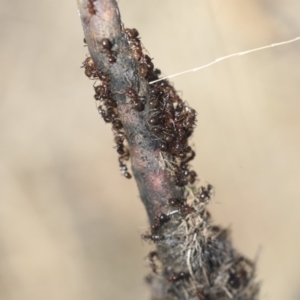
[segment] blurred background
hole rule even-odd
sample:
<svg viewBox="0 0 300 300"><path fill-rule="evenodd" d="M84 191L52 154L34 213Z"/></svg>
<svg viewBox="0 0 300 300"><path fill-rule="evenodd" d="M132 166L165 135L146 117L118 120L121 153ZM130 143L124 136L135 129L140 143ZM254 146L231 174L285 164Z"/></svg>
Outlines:
<svg viewBox="0 0 300 300"><path fill-rule="evenodd" d="M120 174L110 126L106 126L97 113L93 97L93 82L88 80L80 66L88 51L83 45L83 33L75 1L0 0L1 67L0 76L0 300L48 300L148 299L148 291L142 277L149 272L145 258L151 246L141 242L140 235L147 227L147 220L134 180L126 180ZM201 71L177 77L172 80L184 99L198 111L198 126L193 137L193 143L197 151L197 156L193 164L200 177L215 186L216 194L210 207L215 222L231 228L233 242L241 252L253 259L259 252L258 277L262 282L261 299L300 300L300 84L300 41L295 43L228 60ZM125 25L139 30L144 45L154 59L155 65L168 75L206 64L218 57L290 39L300 35L300 2L296 0L151 0L119 0L120 8Z"/></svg>

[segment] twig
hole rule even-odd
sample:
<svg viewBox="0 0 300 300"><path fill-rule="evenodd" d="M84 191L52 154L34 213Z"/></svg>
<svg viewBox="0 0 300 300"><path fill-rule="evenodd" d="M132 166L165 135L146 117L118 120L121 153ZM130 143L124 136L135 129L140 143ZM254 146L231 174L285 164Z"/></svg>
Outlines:
<svg viewBox="0 0 300 300"><path fill-rule="evenodd" d="M162 81L158 84L150 85L151 81L158 79L159 71L155 69L151 60L142 50L141 43L135 30L124 29L116 0L77 0L86 42L91 58L87 58L83 65L86 74L90 79L99 80L100 84L94 86L96 99L99 112L105 121L112 124L118 151L121 171L125 177L130 178L130 174L127 169L126 162L130 155L133 173L152 228L142 236L156 244L157 252L151 252L151 266L154 273L148 279L152 289L152 299L181 299L224 300L234 298L240 300L255 300L258 293L258 286L254 281L254 266L245 259L233 248L227 231L211 224L210 216L206 208L213 193L212 185L197 187L196 173L190 169L189 163L196 155L188 144L188 138L192 134L196 121L196 112L185 104L168 81ZM159 275L155 266L154 255L160 262L161 266Z"/></svg>

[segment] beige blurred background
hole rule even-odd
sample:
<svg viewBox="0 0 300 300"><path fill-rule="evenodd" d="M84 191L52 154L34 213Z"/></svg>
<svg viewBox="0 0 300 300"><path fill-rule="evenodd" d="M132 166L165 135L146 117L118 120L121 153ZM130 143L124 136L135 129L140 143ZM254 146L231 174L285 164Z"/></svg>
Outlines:
<svg viewBox="0 0 300 300"><path fill-rule="evenodd" d="M83 35L75 1L0 0L1 65L0 72L0 300L79 300L114 299L135 300L149 299L143 277L149 270L144 259L150 247L140 241L140 234L147 226L147 220L134 181L129 181L120 176L110 127L105 125L95 109L92 84L84 75L80 66L87 52L83 45ZM300 300L300 84L300 41L292 44L225 61L201 71L172 79L185 100L198 111L198 126L193 138L198 155L193 164L201 178L213 184L216 190L216 195L210 207L215 221L231 228L233 240L238 249L253 259L260 249L258 275L263 283L261 299L284 300ZM296 0L119 0L125 26L138 28L143 43L155 59L153 63L167 75L205 64L221 56L293 38L300 35L300 2Z"/></svg>

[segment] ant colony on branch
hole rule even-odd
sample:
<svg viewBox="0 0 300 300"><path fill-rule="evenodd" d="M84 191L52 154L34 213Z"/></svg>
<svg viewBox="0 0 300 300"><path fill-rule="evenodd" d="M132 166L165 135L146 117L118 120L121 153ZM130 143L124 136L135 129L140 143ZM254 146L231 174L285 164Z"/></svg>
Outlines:
<svg viewBox="0 0 300 300"><path fill-rule="evenodd" d="M182 187L189 183L192 184L195 182L197 175L195 171L190 170L189 163L195 156L195 153L188 144L188 138L191 136L196 125L196 111L188 106L180 97L172 85L167 80L163 80L152 85L148 84L148 91L149 97L148 104L149 112L148 123L152 135L154 139L159 141L157 145L158 149L166 156L170 166L170 170L175 176L175 181L177 186ZM148 83L152 81L157 80L161 74L160 70L155 69L151 59L148 55L144 53L142 45L140 41L138 30L126 28L124 31L133 54L133 57L137 60L141 77L145 78ZM132 107L138 111L142 111L144 108L143 102L140 101L137 94L133 89L129 88L126 92L131 101Z"/></svg>
<svg viewBox="0 0 300 300"><path fill-rule="evenodd" d="M93 61L91 57L87 57L83 63L82 67L85 68L85 73L88 78L95 81L94 88L95 93L94 98L96 101L97 108L99 113L105 122L112 124L112 130L114 135L114 139L116 144L116 150L119 155L119 164L121 172L124 177L129 179L132 177L128 170L126 163L129 159L130 155L128 147L125 143L126 141L126 135L124 131L122 122L119 118L117 107L117 103L112 94L110 88L110 75L96 68ZM115 54L112 50L112 43L107 39L105 38L101 40L101 45L105 53L107 53L109 62L112 63L116 62ZM98 81L100 82L98 85Z"/></svg>
<svg viewBox="0 0 300 300"><path fill-rule="evenodd" d="M149 98L147 102L138 95L138 92L131 87L127 87L124 94L130 99L129 103L133 109L138 113L144 111L146 105L148 114L147 121L153 140L157 141L157 148L168 163L168 169L174 175L176 186L183 187L188 184L193 184L197 176L196 172L190 169L189 162L195 157L195 153L188 144L188 138L191 136L196 125L196 111L188 106L179 96L174 88L166 79L152 85L148 84ZM118 115L117 103L113 97L110 87L110 77L108 73L97 69L91 57L87 57L83 64L86 76L95 81L94 87L95 91L94 97L97 104L98 111L106 123L112 123L112 128L115 136L116 148L119 155L119 164L122 174L127 178L132 178L125 162L129 160L130 154L128 146L126 142L126 135L121 121ZM151 58L144 51L137 30L127 28L123 31L128 43L131 51L135 60L137 61L140 74L148 83L159 78L161 71L155 68ZM100 51L106 55L110 64L115 63L117 59L116 51L113 50L113 42L107 38L103 38L100 42ZM91 1L89 9L93 9L93 4ZM100 84L96 83L100 80Z"/></svg>
<svg viewBox="0 0 300 300"><path fill-rule="evenodd" d="M126 96L132 114L139 117L149 134L154 153L162 159L164 167L170 176L171 181L177 186L176 191L182 192L180 197L168 197L160 200L163 204L151 219L151 226L141 237L145 240L157 246L158 251L151 251L147 257L152 273L148 278L150 282L155 276L163 279L168 286L176 289L182 284L189 295L186 299L193 299L212 300L211 295L214 295L213 299L231 299L243 292L248 283L254 277L254 265L246 259L231 251L231 246L227 237L227 230L223 230L218 226L212 226L210 215L206 208L214 193L213 185L197 186L197 173L191 169L190 163L195 157L195 152L189 144L189 139L192 135L197 121L197 112L182 99L169 81L165 79L158 79L161 74L160 70L155 68L151 58L145 52L136 29L124 28L122 40L127 40L131 57L135 60L137 72L140 76L140 80L147 83L147 97L141 97L139 91L130 86L125 87L121 94ZM131 177L126 164L130 157L128 141L124 127L128 125L120 119L117 102L113 95L120 92L112 93L110 73L96 68L91 57L87 57L82 66L88 78L95 81L94 88L94 96L99 114L106 123L111 123L121 172L124 177L130 179ZM104 37L100 42L100 50L106 64L113 68L117 66L121 52L115 51L114 42ZM177 254L172 257L173 261L171 265L163 261L164 249L177 248ZM91 14L95 12L93 1L89 0L89 9ZM182 256L186 258L182 265ZM175 261L181 259L181 264Z"/></svg>

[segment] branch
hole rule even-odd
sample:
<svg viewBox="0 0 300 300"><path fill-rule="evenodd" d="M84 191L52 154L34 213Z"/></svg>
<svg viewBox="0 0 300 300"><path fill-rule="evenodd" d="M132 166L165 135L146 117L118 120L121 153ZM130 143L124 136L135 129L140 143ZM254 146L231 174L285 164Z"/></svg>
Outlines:
<svg viewBox="0 0 300 300"><path fill-rule="evenodd" d="M101 83L94 86L98 110L105 122L112 124L121 171L126 178L130 178L126 163L130 156L133 174L148 215L151 228L141 237L156 244L157 250L150 253L148 259L153 272L147 279L152 288L152 299L227 299L252 300L257 298L258 286L254 281L254 264L242 256L232 247L227 230L211 224L210 215L206 208L213 193L212 185L197 187L196 174L189 165L195 154L187 142L194 129L196 120L196 112L179 97L171 84L166 79L153 84L148 83L159 79L160 70L156 69L142 46L136 29L125 29L122 24L116 0L77 0L86 42L91 56L87 58L83 64L87 77Z"/></svg>

